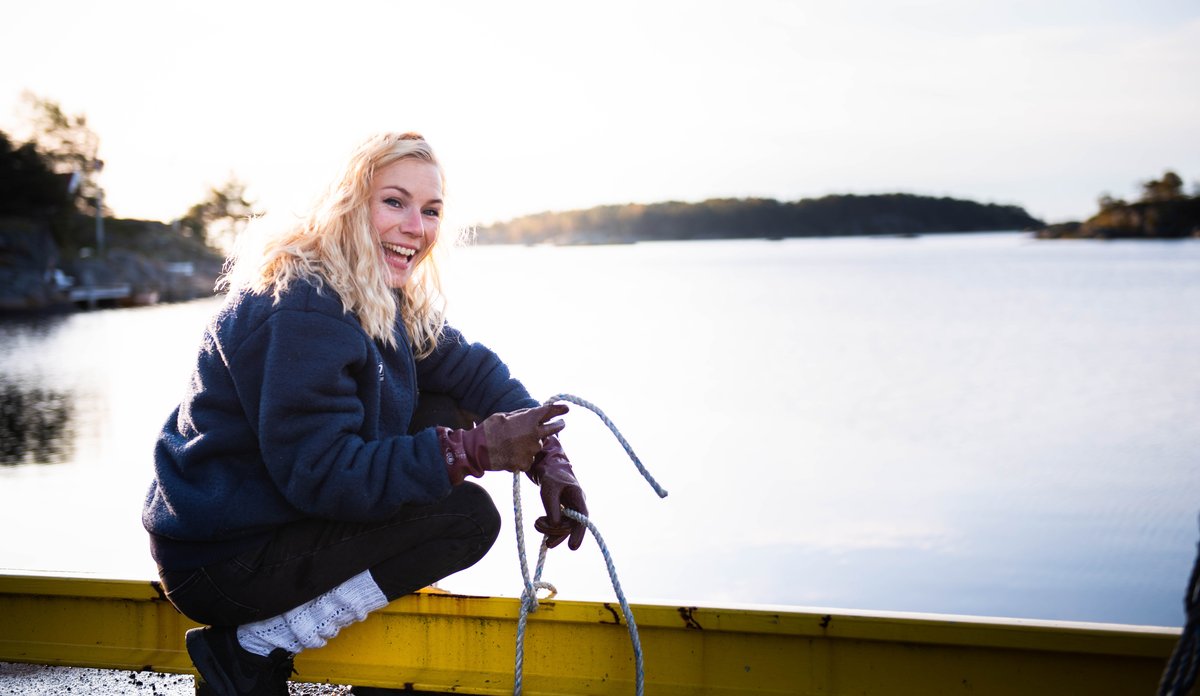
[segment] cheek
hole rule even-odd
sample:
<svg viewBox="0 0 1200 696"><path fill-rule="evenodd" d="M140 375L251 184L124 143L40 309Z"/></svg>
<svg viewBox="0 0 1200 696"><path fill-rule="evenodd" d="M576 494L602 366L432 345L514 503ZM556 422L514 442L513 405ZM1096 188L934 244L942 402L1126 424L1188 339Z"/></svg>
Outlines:
<svg viewBox="0 0 1200 696"><path fill-rule="evenodd" d="M380 206L372 208L370 216L371 225L373 230L377 236L382 236L385 231L394 225L393 219L394 215L388 208Z"/></svg>

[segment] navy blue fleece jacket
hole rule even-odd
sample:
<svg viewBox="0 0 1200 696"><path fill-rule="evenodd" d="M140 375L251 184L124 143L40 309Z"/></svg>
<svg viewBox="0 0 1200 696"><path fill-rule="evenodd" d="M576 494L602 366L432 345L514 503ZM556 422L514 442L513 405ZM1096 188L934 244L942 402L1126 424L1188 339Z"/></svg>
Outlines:
<svg viewBox="0 0 1200 696"><path fill-rule="evenodd" d="M332 290L297 280L276 303L270 294L232 293L205 332L189 390L160 433L155 450L155 477L146 499L142 520L152 539L152 549L163 568L193 566L233 556L254 539L264 538L277 526L305 518L369 522L388 518L404 504L432 503L449 493L451 485L438 437L432 428L407 436L419 388L449 394L465 409L481 416L538 405L494 353L482 345L467 343L459 332L448 327L432 356L415 362L403 326L396 325L398 349L391 349L370 338Z"/></svg>

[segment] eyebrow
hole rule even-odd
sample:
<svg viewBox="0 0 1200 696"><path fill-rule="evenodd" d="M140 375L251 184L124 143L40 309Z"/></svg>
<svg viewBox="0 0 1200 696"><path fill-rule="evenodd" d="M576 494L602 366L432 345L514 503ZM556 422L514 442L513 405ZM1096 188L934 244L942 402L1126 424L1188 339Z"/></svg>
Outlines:
<svg viewBox="0 0 1200 696"><path fill-rule="evenodd" d="M402 187L393 185L387 185L389 186L384 186L382 190L392 189L401 193L406 197L410 199L414 198L412 194L406 189ZM425 202L426 205L433 204L444 204L442 199L438 198L435 198Z"/></svg>

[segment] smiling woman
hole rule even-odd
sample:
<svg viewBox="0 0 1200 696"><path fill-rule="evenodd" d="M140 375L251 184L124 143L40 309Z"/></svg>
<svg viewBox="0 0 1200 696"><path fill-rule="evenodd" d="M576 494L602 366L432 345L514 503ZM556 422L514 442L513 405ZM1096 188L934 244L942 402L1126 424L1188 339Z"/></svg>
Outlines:
<svg viewBox="0 0 1200 696"><path fill-rule="evenodd" d="M435 164L421 160L409 159L397 161L377 171L372 187L371 224L380 237L384 258L390 272L389 287L398 288L406 285L416 267L427 257L437 241L443 204L442 200L443 178L441 171Z"/></svg>
<svg viewBox="0 0 1200 696"><path fill-rule="evenodd" d="M142 513L166 596L183 614L210 627L187 631L186 646L210 694L284 694L293 658L302 649L322 647L342 629L399 597L474 564L490 549L500 528L499 514L485 489L464 479L491 471L525 472L541 486L550 543L580 547L584 528L561 514L562 506L587 514L582 490L556 437L565 405L540 406L491 350L468 342L443 320L441 288L431 254L437 243L442 206L443 173L427 142L419 134L382 134L364 141L306 219L267 243L260 254L242 253L233 263L228 298L205 331L188 393L166 422L155 449L155 476ZM429 419L417 409L421 390L441 393L483 420L471 429L452 422L418 427Z"/></svg>
<svg viewBox="0 0 1200 696"><path fill-rule="evenodd" d="M277 300L296 278L309 278L336 290L347 312L355 314L368 335L391 346L395 346L394 323L402 321L418 358L430 354L442 325L443 295L434 255L442 207L443 171L429 144L417 133L377 135L362 142L302 223L266 240L265 248L236 256L225 282L232 288L245 287L257 293L271 293ZM410 258L395 258L406 254L398 248L408 249Z"/></svg>

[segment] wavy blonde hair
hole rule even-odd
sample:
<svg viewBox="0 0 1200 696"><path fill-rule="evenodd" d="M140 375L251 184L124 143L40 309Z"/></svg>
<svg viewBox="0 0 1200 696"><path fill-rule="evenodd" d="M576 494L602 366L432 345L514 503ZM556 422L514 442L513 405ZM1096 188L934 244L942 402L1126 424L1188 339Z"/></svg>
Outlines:
<svg viewBox="0 0 1200 696"><path fill-rule="evenodd" d="M416 357L421 358L432 352L443 330L445 304L434 250L441 244L436 243L403 287L392 289L383 260L379 240L371 222L369 204L374 173L402 159L418 159L436 166L444 188L445 174L426 140L417 133L384 133L368 138L355 149L341 174L334 180L305 217L282 233L265 241L260 252L252 254L238 253L231 257L221 283L230 288L244 288L260 294L271 292L276 302L294 279L306 279L320 288L327 284L338 294L347 313L353 313L369 336L396 348L395 325L398 318L403 324Z"/></svg>

